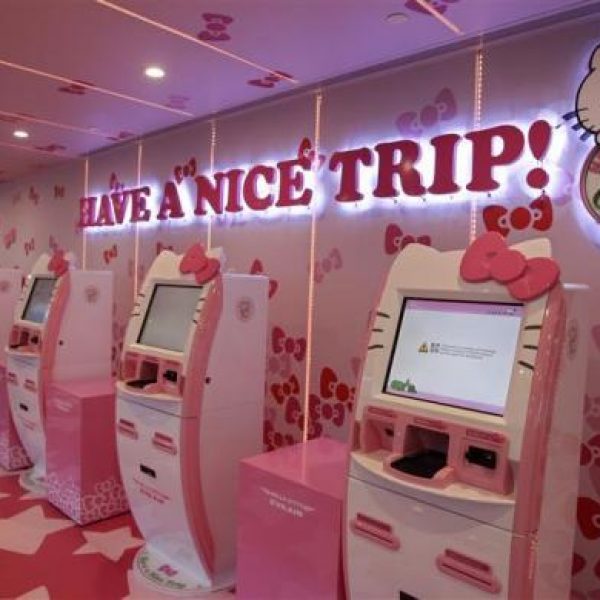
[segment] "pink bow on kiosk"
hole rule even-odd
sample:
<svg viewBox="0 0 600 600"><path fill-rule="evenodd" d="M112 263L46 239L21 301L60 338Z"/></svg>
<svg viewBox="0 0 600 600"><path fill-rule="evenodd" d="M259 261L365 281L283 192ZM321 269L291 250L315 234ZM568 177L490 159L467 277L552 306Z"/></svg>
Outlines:
<svg viewBox="0 0 600 600"><path fill-rule="evenodd" d="M69 267L69 261L65 257L65 252L62 250L56 250L53 254L51 258L48 263L47 269L52 272L53 272L56 277L60 277L68 271Z"/></svg>
<svg viewBox="0 0 600 600"><path fill-rule="evenodd" d="M508 247L503 237L498 232L488 232L475 240L465 252L460 267L460 275L463 280L470 283L480 283L492 280L505 285L514 299L525 302L533 301L552 289L559 280L560 272L559 266L553 259L544 257L527 259L522 253Z"/></svg>
<svg viewBox="0 0 600 600"><path fill-rule="evenodd" d="M219 260L207 256L204 248L201 243L196 243L187 250L180 262L179 269L182 274L194 273L197 283L202 284L207 283L219 274L220 268L220 264Z"/></svg>

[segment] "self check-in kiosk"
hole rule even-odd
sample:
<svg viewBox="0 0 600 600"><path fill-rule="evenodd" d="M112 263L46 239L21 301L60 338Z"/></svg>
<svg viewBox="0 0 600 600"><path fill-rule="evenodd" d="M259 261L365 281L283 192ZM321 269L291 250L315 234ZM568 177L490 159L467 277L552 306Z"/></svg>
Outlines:
<svg viewBox="0 0 600 600"><path fill-rule="evenodd" d="M376 313L361 382L357 419L360 424L358 447L351 454L345 532L345 564L349 595L353 599L396 598L403 600L499 598L548 600L569 597L586 358L585 289L559 283L559 271L546 240L533 240L508 248L501 235L487 234L475 241L467 251L442 252L420 245L409 245L393 263Z"/></svg>
<svg viewBox="0 0 600 600"><path fill-rule="evenodd" d="M265 376L268 279L262 277L222 273L223 256L218 249L207 254L199 243L180 256L165 250L154 261L144 281L127 328L117 391L117 427L119 462L132 513L146 541L133 563L138 578L160 589L185 594L199 594L229 587L234 583L236 531L236 494L240 459L261 452Z"/></svg>
<svg viewBox="0 0 600 600"><path fill-rule="evenodd" d="M20 441L10 412L6 376L6 347L8 343L11 328L13 324L15 306L21 295L23 273L18 269L0 269L0 466L6 470L15 470L30 466L29 459Z"/></svg>
<svg viewBox="0 0 600 600"><path fill-rule="evenodd" d="M112 285L112 273L103 271L86 271L73 269L74 257L59 250L52 256L41 254L26 281L21 297L16 305L7 354L6 374L11 412L20 439L34 467L21 475L20 482L23 487L41 493L45 491L46 461L46 442L45 427L47 391L50 383L68 380L80 380L110 376L111 364L111 328L113 292Z"/></svg>

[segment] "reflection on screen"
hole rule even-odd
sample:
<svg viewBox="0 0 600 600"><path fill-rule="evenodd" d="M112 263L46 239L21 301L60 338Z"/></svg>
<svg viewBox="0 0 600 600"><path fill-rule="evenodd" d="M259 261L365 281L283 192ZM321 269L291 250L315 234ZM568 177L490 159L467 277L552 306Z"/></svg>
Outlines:
<svg viewBox="0 0 600 600"><path fill-rule="evenodd" d="M522 305L447 301L409 298L405 300L386 378L384 392L499 415L504 414L523 311Z"/></svg>
<svg viewBox="0 0 600 600"><path fill-rule="evenodd" d="M180 352L184 350L194 315L200 296L202 288L197 286L189 286L162 284L156 284L138 340L139 344Z"/></svg>
<svg viewBox="0 0 600 600"><path fill-rule="evenodd" d="M56 282L56 278L42 277L37 277L35 280L25 308L22 317L25 320L36 323L44 323L47 317L53 290Z"/></svg>

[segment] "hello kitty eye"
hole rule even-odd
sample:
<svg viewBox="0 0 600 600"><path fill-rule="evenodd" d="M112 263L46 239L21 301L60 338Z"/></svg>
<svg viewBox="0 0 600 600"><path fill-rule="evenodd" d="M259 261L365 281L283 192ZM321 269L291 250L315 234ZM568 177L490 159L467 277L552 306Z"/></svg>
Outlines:
<svg viewBox="0 0 600 600"><path fill-rule="evenodd" d="M542 213L540 209L533 209L531 212L533 221L536 221L541 219L542 217Z"/></svg>
<svg viewBox="0 0 600 600"><path fill-rule="evenodd" d="M500 217L498 221L498 224L503 227L508 227L508 218L505 214L505 216Z"/></svg>

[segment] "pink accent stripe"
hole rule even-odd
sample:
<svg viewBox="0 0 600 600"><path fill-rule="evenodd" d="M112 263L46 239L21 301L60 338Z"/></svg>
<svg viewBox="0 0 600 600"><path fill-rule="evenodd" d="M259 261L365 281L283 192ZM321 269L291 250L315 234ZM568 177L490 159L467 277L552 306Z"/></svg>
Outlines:
<svg viewBox="0 0 600 600"><path fill-rule="evenodd" d="M497 578L493 576L492 568L487 564L451 549L446 549L443 554L439 555L436 559L436 565L440 571L446 574L489 593L494 594L500 593L501 585Z"/></svg>
<svg viewBox="0 0 600 600"><path fill-rule="evenodd" d="M137 440L139 437L135 424L133 422L123 419L119 419L117 427L118 432L123 435Z"/></svg>
<svg viewBox="0 0 600 600"><path fill-rule="evenodd" d="M552 420L559 366L566 325L566 308L562 286L556 286L549 294L538 345L539 348L531 388L530 397L523 435L522 455L517 482L517 495L515 509L513 541L511 547L509 586L508 598L531 598L533 593L535 565L530 563L535 560L535 555L529 551L527 542L522 540L520 536L526 538L538 531L549 436Z"/></svg>
<svg viewBox="0 0 600 600"><path fill-rule="evenodd" d="M172 455L177 455L177 448L173 440L169 437L159 433L155 433L152 439L152 445L157 449Z"/></svg>
<svg viewBox="0 0 600 600"><path fill-rule="evenodd" d="M355 519L350 522L350 529L356 534L367 538L372 541L380 544L391 550L397 551L401 546L400 541L397 536L393 533L393 529L391 525L368 516L361 513L358 513Z"/></svg>
<svg viewBox="0 0 600 600"><path fill-rule="evenodd" d="M199 419L183 418L181 445L182 460L181 461L185 508L197 555L209 574L214 572L215 554L214 543L210 529L201 482L200 461ZM196 327L187 365L194 365L194 377L188 377L183 392L183 400L184 416L198 416L204 392L206 373L212 344L223 309L223 287L222 276L218 275L211 283L211 288L206 298L203 308L203 324Z"/></svg>
<svg viewBox="0 0 600 600"><path fill-rule="evenodd" d="M55 287L54 295L45 326L43 340L44 351L40 351L39 398L42 417L42 427L45 433L46 403L47 388L52 379L52 374L54 366L57 347L60 329L71 290L71 279L70 272L68 271L60 277Z"/></svg>

